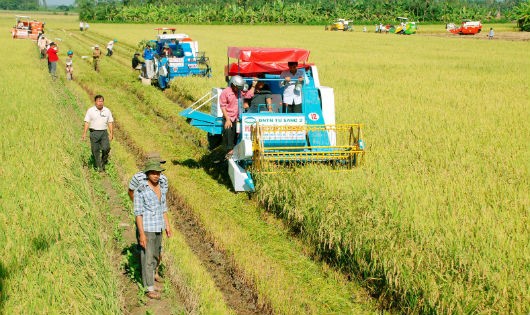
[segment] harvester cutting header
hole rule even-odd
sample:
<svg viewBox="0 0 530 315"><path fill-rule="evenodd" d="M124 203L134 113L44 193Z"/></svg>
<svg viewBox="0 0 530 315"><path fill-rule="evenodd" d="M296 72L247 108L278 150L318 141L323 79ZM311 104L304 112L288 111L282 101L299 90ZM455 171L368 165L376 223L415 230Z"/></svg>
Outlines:
<svg viewBox="0 0 530 315"><path fill-rule="evenodd" d="M308 62L309 50L293 48L228 47L228 63L225 69L225 75L230 87L235 86L234 90L238 91L238 134L236 143L232 154L227 155L228 171L235 191L254 191L252 172L268 172L279 164L301 164L318 162L346 168L350 168L358 164L364 153L361 124L335 125L335 109L333 88L320 85L317 67ZM207 132L213 147L225 127L220 95L224 89L214 87L211 92L180 113L189 120L192 125ZM261 87L266 90L267 102L256 104L244 98L246 91L255 91ZM206 104L212 105L209 115L198 110ZM293 103L287 92L288 88L295 98ZM295 106L297 96L301 103L299 107Z"/></svg>

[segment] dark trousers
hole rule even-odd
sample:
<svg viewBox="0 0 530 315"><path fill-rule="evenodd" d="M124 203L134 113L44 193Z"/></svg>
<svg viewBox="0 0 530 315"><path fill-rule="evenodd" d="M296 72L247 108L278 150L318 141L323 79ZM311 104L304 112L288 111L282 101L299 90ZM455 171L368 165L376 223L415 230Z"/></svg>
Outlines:
<svg viewBox="0 0 530 315"><path fill-rule="evenodd" d="M302 104L289 104L283 103L282 108L282 113L302 113Z"/></svg>
<svg viewBox="0 0 530 315"><path fill-rule="evenodd" d="M236 130L237 126L237 121L233 121L232 123L232 127L227 129L225 128L224 127L225 120L223 120L223 130L222 134L223 140L223 144L226 150L229 151L233 149L237 140L237 134Z"/></svg>
<svg viewBox="0 0 530 315"><path fill-rule="evenodd" d="M158 258L159 260L161 246L162 242L162 232L145 232L146 238L146 248L142 248L140 253L142 274L142 278L143 286L149 291L154 290L154 279Z"/></svg>
<svg viewBox="0 0 530 315"><path fill-rule="evenodd" d="M92 155L93 155L97 169L100 170L104 170L105 165L108 163L108 158L110 150L110 144L107 130L90 130L90 138Z"/></svg>

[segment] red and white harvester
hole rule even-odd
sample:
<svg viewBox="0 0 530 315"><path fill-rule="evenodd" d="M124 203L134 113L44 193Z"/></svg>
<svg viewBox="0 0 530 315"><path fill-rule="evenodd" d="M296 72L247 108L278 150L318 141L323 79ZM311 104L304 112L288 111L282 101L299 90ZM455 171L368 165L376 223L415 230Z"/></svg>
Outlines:
<svg viewBox="0 0 530 315"><path fill-rule="evenodd" d="M14 39L28 39L37 40L40 33L43 33L44 23L39 21L33 20L28 16L16 16L16 22L15 26L11 30L13 40Z"/></svg>
<svg viewBox="0 0 530 315"><path fill-rule="evenodd" d="M474 35L481 32L482 26L481 22L480 21L476 21L464 20L459 28L453 23L447 24L446 29L450 32L454 34L463 35Z"/></svg>

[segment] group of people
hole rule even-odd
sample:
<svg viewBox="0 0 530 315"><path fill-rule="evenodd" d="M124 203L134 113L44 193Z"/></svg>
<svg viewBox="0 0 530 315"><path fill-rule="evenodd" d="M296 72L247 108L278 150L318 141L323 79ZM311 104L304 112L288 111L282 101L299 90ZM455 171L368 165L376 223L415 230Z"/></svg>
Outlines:
<svg viewBox="0 0 530 315"><path fill-rule="evenodd" d="M57 63L59 60L59 49L57 43L48 39L42 32L37 39L37 43L40 53L40 58L42 59L46 58L48 62L48 70L53 80L57 79ZM74 54L73 50L68 50L65 62L66 80L73 80L74 76L73 58ZM93 46L92 56L93 60L93 67L96 72L100 72L100 57L103 56L98 44ZM106 56L112 57L114 45L117 41L115 38L107 43L107 52Z"/></svg>
<svg viewBox="0 0 530 315"><path fill-rule="evenodd" d="M162 166L165 162L158 153L150 153L142 170L133 175L129 183L128 194L134 205L137 241L140 252L142 283L146 291L146 296L151 299L161 299L160 288L155 286L155 281L160 283L163 281L158 273L158 269L162 256L162 234L164 230L168 238L172 234L167 213L167 205L168 179L161 173L165 170ZM83 142L89 132L90 143L95 165L98 171L104 172L108 163L110 149L110 143L113 139L113 125L114 121L111 110L104 105L104 97L97 94L94 98L94 105L87 110L84 120L84 127L82 135Z"/></svg>
<svg viewBox="0 0 530 315"><path fill-rule="evenodd" d="M89 27L89 24L86 22L80 21L80 23L79 27L80 31L88 31Z"/></svg>
<svg viewBox="0 0 530 315"><path fill-rule="evenodd" d="M93 46L92 57L93 62L93 67L96 72L100 72L100 62L102 54L102 52L98 44L97 44ZM106 56L111 57L113 54L114 45L117 41L118 40L114 39L110 41L109 41L106 46L107 51Z"/></svg>
<svg viewBox="0 0 530 315"><path fill-rule="evenodd" d="M42 32L37 39L37 45L39 49L41 59L47 59L48 63L48 70L53 80L57 79L57 63L59 60L59 49L57 43L48 39ZM68 49L65 67L66 75L67 79L69 80L73 79L73 51Z"/></svg>
<svg viewBox="0 0 530 315"><path fill-rule="evenodd" d="M263 78L254 78L250 88L246 89L245 79L238 75L234 75L229 82L229 86L222 91L219 98L220 106L223 116L223 144L227 152L225 158L230 159L233 154L233 149L237 140L237 124L239 117L239 98L243 98L243 109L250 113L256 113L261 111L262 105L269 112L273 112L272 95ZM288 62L288 70L283 71L280 75L280 86L283 88L282 113L302 113L302 87L304 83L304 70L298 68L298 61Z"/></svg>

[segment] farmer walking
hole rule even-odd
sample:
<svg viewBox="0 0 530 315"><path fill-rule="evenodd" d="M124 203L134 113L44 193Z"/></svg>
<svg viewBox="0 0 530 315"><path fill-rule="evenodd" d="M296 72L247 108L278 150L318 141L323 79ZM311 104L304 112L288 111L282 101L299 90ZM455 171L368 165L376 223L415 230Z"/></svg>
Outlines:
<svg viewBox="0 0 530 315"><path fill-rule="evenodd" d="M154 280L156 267L159 256L162 243L162 231L165 230L167 237L171 237L172 233L170 227L167 212L166 198L168 187L160 183L161 172L164 171L159 161L153 160L148 160L143 171L147 178L134 192L134 212L139 235L139 243L141 247L141 260L142 278L143 286L147 289L146 296L151 299L161 299L160 293L155 290Z"/></svg>
<svg viewBox="0 0 530 315"><path fill-rule="evenodd" d="M93 62L94 70L97 72L99 72L99 64L100 58L102 54L101 50L99 49L99 45L95 45L93 51Z"/></svg>
<svg viewBox="0 0 530 315"><path fill-rule="evenodd" d="M82 140L86 139L87 130L90 130L90 139L92 155L93 155L96 167L99 172L105 171L106 164L108 163L108 158L110 150L110 142L113 138L113 122L114 120L111 112L108 108L104 106L104 97L101 95L96 95L94 99L95 101L95 105L87 110L84 121L85 122L83 131Z"/></svg>
<svg viewBox="0 0 530 315"><path fill-rule="evenodd" d="M133 175L129 183L128 194L130 198L134 203L134 192L141 186L145 185L148 179L146 174L141 170ZM167 162L161 159L159 152L152 152L148 154L145 163L153 161L163 164ZM160 264L162 260L162 248L160 248L160 252L159 256L157 260L157 265L155 270L155 274L154 278L156 282L162 283L163 281L158 272ZM160 174L159 183L162 189L167 189L168 185L168 179L164 174ZM139 234L138 227L136 227L136 235L139 246Z"/></svg>

